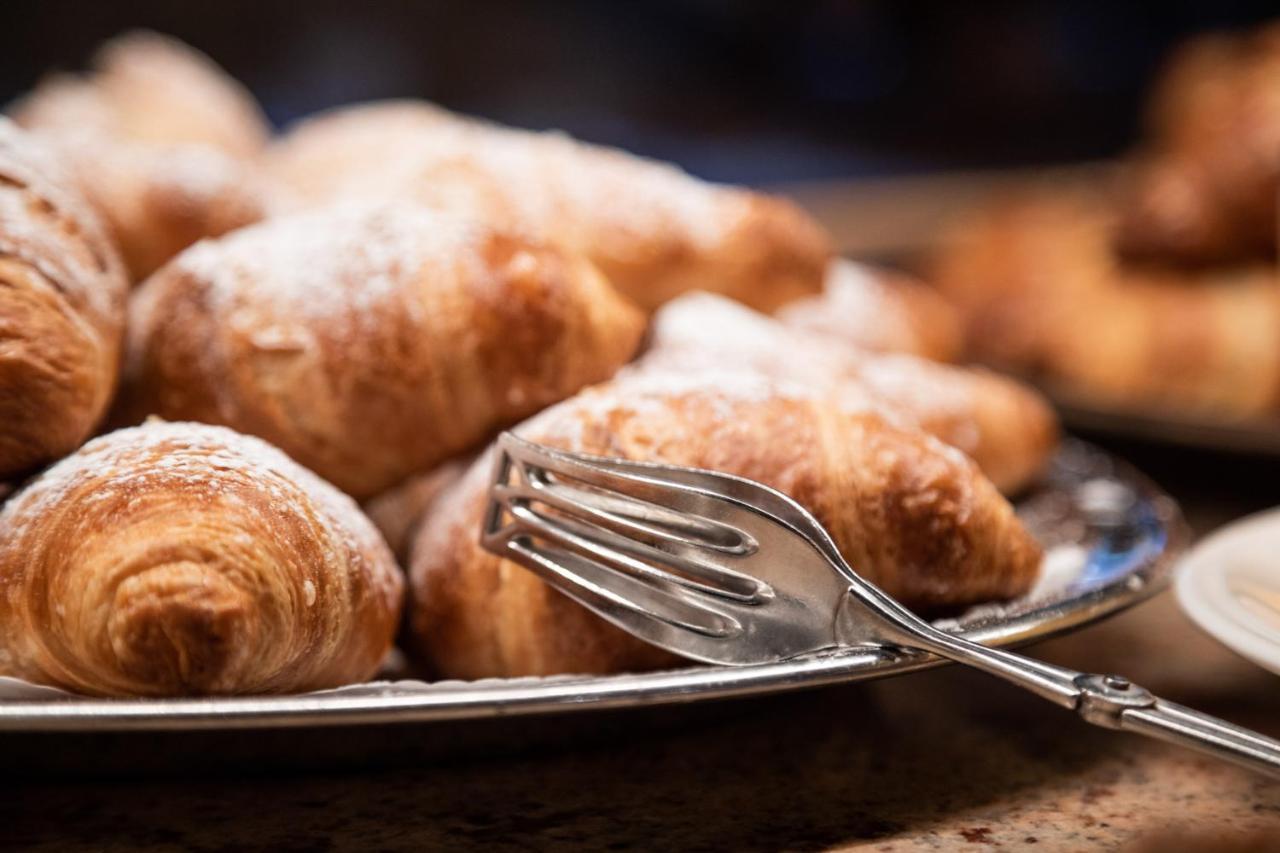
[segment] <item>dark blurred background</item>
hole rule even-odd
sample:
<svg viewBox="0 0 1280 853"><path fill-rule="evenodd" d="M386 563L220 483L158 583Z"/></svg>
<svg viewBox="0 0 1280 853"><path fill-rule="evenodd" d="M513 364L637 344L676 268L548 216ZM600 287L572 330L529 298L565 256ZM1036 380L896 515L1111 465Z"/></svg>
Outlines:
<svg viewBox="0 0 1280 853"><path fill-rule="evenodd" d="M371 98L420 95L449 107L526 127L565 129L580 137L675 161L705 178L756 183L1071 161L1106 157L1124 149L1136 135L1142 94L1170 46L1196 30L1245 26L1278 14L1275 2L1165 2L1149 12L1142 4L1113 2L978 3L828 2L732 2L725 0L524 3L501 0L458 2L242 2L6 0L0 6L0 96L5 102L29 88L46 69L81 67L97 42L125 28L145 26L176 35L210 54L256 93L278 125L329 105Z"/></svg>

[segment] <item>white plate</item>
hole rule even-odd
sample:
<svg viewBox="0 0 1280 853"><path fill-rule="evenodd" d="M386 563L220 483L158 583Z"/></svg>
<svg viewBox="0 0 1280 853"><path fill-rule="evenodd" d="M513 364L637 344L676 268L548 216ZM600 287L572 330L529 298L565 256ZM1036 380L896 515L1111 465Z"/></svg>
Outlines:
<svg viewBox="0 0 1280 853"><path fill-rule="evenodd" d="M1273 672L1280 673L1280 508L1255 515L1229 525L1206 539L1187 555L1177 572L1176 588L1178 599L1184 610L1199 626L1238 653Z"/></svg>

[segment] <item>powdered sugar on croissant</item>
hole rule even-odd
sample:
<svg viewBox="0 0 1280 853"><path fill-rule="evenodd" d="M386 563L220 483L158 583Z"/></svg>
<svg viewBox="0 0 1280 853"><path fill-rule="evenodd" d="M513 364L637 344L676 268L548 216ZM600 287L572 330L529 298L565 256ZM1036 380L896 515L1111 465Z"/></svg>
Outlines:
<svg viewBox="0 0 1280 853"><path fill-rule="evenodd" d="M404 202L358 203L275 219L190 248L143 285L132 302L123 413L134 421L148 414L222 424L263 437L358 498L366 498L485 440L491 432L607 377L633 354L643 332L643 315L614 292L593 265L579 256Z"/></svg>
<svg viewBox="0 0 1280 853"><path fill-rule="evenodd" d="M533 133L470 120L423 103L395 101L340 108L309 119L289 131L268 154L269 170L307 206L357 198L406 198L520 232L541 241L554 242L587 255L626 296L649 310L678 294L697 288L717 290L765 310L819 289L831 251L828 239L818 224L785 199L699 181L672 166L574 140L559 132Z"/></svg>
<svg viewBox="0 0 1280 853"><path fill-rule="evenodd" d="M909 356L868 353L831 337L806 334L719 296L694 292L667 304L653 318L649 349L636 368L672 374L698 366L748 368L766 375L810 386L837 397L848 410L873 411L896 423L918 427L969 454L1001 489L1010 493L1026 485L1043 468L1057 443L1057 422L1050 407L1037 393L1013 380L985 371L948 366Z"/></svg>

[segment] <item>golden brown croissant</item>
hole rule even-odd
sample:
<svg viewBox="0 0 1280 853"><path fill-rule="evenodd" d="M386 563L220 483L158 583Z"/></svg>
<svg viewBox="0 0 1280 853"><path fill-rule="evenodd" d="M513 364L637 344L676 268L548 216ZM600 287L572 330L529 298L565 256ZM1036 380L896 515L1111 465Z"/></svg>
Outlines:
<svg viewBox="0 0 1280 853"><path fill-rule="evenodd" d="M857 570L909 605L923 608L952 607L1015 596L1028 590L1038 570L1040 550L1005 501L964 455L920 432L892 426L873 413L851 413L810 393L792 394L785 383L743 371L690 371L668 374L640 370L588 390L524 423L517 431L529 439L575 451L701 467L756 479L789 494L816 515ZM409 622L415 650L442 676L469 678L564 673L604 673L674 665L675 658L625 634L543 584L534 575L481 549L477 536L493 460L486 454L438 501L414 542L410 581L412 601Z"/></svg>
<svg viewBox="0 0 1280 853"><path fill-rule="evenodd" d="M829 269L822 294L797 300L778 310L777 319L795 328L830 336L871 351L904 353L942 362L954 361L960 354L963 343L962 327L955 310L937 292L908 276L841 260L833 263Z"/></svg>
<svg viewBox="0 0 1280 853"><path fill-rule="evenodd" d="M401 603L402 579L386 546L351 500L265 443L222 428L191 424L154 422L102 436L41 474L0 511L0 673L88 694L111 696L161 696L296 692L332 687L371 678L391 645Z"/></svg>
<svg viewBox="0 0 1280 853"><path fill-rule="evenodd" d="M1148 126L1151 137L1134 171L1123 203L1117 240L1122 253L1142 259L1198 264L1274 259L1276 251L1278 195L1280 191L1280 23L1239 35L1210 35L1194 40L1175 54L1152 99Z"/></svg>
<svg viewBox="0 0 1280 853"><path fill-rule="evenodd" d="M728 300L708 294L689 294L664 306L653 318L649 350L637 365L641 369L681 370L701 366L736 366L816 389L823 394L836 396L847 411L872 411L898 425L917 427L970 455L1003 492L1017 492L1040 472L1057 446L1058 432L1055 414L1039 394L1015 381L986 371L949 366L905 355L871 354L830 338L813 338Z"/></svg>
<svg viewBox="0 0 1280 853"><path fill-rule="evenodd" d="M964 307L976 356L1040 377L1082 397L1109 405L1175 407L1228 416L1247 416L1280 406L1280 288L1274 267L1260 264L1235 268L1182 270L1124 263L1110 250L1114 218L1101 198L1089 204L1059 196L1033 195L977 215L950 238L935 266L937 284Z"/></svg>
<svg viewBox="0 0 1280 853"><path fill-rule="evenodd" d="M173 39L138 31L109 41L96 56L93 72L85 76L57 75L48 78L11 109L17 122L53 140L72 169L83 193L102 213L121 248L133 280L140 280L183 248L203 237L215 236L263 218L276 201L271 185L247 159L256 156L268 139L268 126L253 97L202 54Z"/></svg>
<svg viewBox="0 0 1280 853"><path fill-rule="evenodd" d="M557 243L586 254L627 297L649 309L687 290L710 288L767 311L819 288L831 253L828 240L818 225L785 200L701 182L672 167L570 139L562 134L518 131L460 118L421 103L389 102L340 109L306 121L286 135L269 158L273 173L308 205L355 197L405 196Z"/></svg>
<svg viewBox="0 0 1280 853"><path fill-rule="evenodd" d="M93 211L74 189L61 164L32 137L0 117L0 481L69 453L89 436L105 410L116 384L127 283L120 260Z"/></svg>
<svg viewBox="0 0 1280 853"><path fill-rule="evenodd" d="M122 414L129 421L154 413L170 419L219 423L265 438L357 498L367 498L483 441L494 431L610 375L633 354L643 333L643 315L616 293L586 258L402 202L346 206L267 221L188 249L139 288L131 304Z"/></svg>

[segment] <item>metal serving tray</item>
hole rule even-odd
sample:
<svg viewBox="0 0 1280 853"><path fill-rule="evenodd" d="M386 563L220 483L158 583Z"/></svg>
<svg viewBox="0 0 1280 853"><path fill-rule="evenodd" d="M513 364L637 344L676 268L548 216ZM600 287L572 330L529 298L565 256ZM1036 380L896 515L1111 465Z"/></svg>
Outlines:
<svg viewBox="0 0 1280 853"><path fill-rule="evenodd" d="M390 681L298 696L149 700L99 700L64 696L0 701L0 734L19 737L126 732L228 732L252 729L308 729L316 727L361 727L389 723L452 723L527 715L577 715L593 710L683 704L889 676L943 663L924 654L852 649L839 653L750 667L693 666L664 672L607 676L569 676L453 682ZM1005 604L984 605L938 623L981 641L998 645L1020 644L1066 631L1116 612L1153 594L1166 583L1175 557L1189 537L1176 504L1143 477L1104 452L1080 442L1068 442L1058 454L1042 483L1017 502L1020 515L1046 547L1047 556L1040 583L1027 597Z"/></svg>

